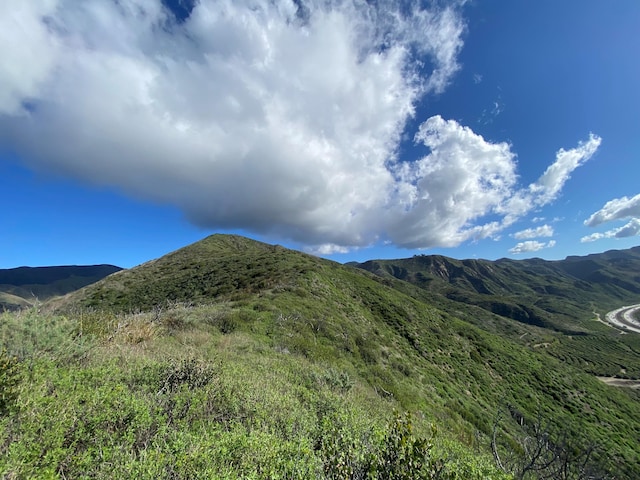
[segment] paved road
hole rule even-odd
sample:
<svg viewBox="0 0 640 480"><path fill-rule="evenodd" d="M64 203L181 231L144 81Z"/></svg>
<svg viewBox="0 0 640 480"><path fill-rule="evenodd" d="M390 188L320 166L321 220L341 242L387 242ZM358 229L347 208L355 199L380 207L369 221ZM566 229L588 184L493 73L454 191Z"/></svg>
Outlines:
<svg viewBox="0 0 640 480"><path fill-rule="evenodd" d="M640 380L622 379L614 377L596 377L601 381L611 386L618 387L622 387L636 389L640 389Z"/></svg>
<svg viewBox="0 0 640 480"><path fill-rule="evenodd" d="M640 333L640 321L636 320L637 312L640 312L640 304L636 305L626 306L610 312L606 314L606 321L613 326L624 331Z"/></svg>

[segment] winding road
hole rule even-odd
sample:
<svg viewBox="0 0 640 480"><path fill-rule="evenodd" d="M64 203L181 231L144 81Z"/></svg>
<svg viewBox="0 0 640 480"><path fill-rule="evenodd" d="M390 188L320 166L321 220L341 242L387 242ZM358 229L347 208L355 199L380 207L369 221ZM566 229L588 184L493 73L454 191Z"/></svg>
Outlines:
<svg viewBox="0 0 640 480"><path fill-rule="evenodd" d="M610 312L606 314L606 320L609 324L626 332L631 332L640 333L640 314L640 304L630 306L626 306Z"/></svg>
<svg viewBox="0 0 640 480"><path fill-rule="evenodd" d="M610 312L605 315L606 323L615 328L622 330L621 333L632 332L640 333L640 304L630 306L626 306ZM616 377L602 377L598 376L597 378L608 385L615 387L623 387L635 389L640 389L640 380L636 379L624 379ZM600 316L596 313L597 320L601 321Z"/></svg>

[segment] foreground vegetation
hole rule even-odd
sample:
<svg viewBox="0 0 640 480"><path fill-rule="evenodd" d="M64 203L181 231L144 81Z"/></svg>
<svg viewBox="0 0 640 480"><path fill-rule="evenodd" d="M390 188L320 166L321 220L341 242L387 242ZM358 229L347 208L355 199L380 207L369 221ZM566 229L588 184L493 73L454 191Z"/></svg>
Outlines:
<svg viewBox="0 0 640 480"><path fill-rule="evenodd" d="M275 350L267 350L244 332L222 333L219 307L181 308L170 310L157 319L153 314L116 316L89 314L80 319L41 315L35 312L1 316L4 351L1 365L0 471L4 478L305 478L508 478L495 468L491 459L437 433L428 418L398 412L399 403L381 397L345 370Z"/></svg>
<svg viewBox="0 0 640 480"><path fill-rule="evenodd" d="M3 352L1 377L0 470L8 478L52 477L235 478L639 478L640 398L635 391L609 387L594 377L604 371L640 372L640 358L633 342L612 336L607 326L594 322L593 331L570 335L498 316L479 306L457 303L415 285L234 236L215 236L129 271L124 271L37 310L2 315L0 322Z"/></svg>

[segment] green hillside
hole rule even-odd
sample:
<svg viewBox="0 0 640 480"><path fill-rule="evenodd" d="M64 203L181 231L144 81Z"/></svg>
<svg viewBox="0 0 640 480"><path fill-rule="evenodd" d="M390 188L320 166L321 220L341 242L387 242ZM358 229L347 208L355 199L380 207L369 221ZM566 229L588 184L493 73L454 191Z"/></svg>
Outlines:
<svg viewBox="0 0 640 480"><path fill-rule="evenodd" d="M543 332L544 341L535 335L525 337L529 346L542 345L546 352L587 372L601 376L619 376L632 379L640 379L640 370L637 359L640 352L640 335L627 335L596 320L604 317L607 312L623 305L640 303L640 246L630 249L580 257L570 257L561 261L545 261L541 259L518 260L502 259L497 261L475 260L457 260L441 256L416 255L412 258L395 260L376 260L355 265L384 278L400 279L430 294L432 303L448 311L459 311L463 318L487 330L517 340L524 332L513 327L515 323L537 327L534 331Z"/></svg>
<svg viewBox="0 0 640 480"><path fill-rule="evenodd" d="M13 310L18 310L26 307L30 307L31 303L22 297L5 292L0 291L0 309Z"/></svg>
<svg viewBox="0 0 640 480"><path fill-rule="evenodd" d="M519 478L540 478L551 471L525 470L531 438L544 439L544 459L554 469L564 462L568 475L546 478L580 478L579 468L621 478L639 477L640 399L636 391L606 386L578 361L567 361L549 353L557 343L564 350L565 334L496 315L488 310L456 301L410 283L236 236L216 235L133 269L120 272L52 303L59 313L44 316L34 312L3 316L2 342L22 373L16 386L5 387L14 414L2 418L0 468L12 475L28 477L30 465L66 479L85 468L101 479L113 474L151 478L502 478L492 458L492 439L503 467ZM626 345L626 372L640 371L639 351L612 338L599 346L609 358ZM611 335L604 326L593 335Z"/></svg>

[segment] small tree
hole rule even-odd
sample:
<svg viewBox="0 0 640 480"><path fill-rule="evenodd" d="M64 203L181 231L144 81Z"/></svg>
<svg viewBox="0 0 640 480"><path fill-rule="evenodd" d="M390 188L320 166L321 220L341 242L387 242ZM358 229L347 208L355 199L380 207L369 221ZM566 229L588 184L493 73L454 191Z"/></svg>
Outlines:
<svg viewBox="0 0 640 480"><path fill-rule="evenodd" d="M444 462L438 461L431 457L431 451L433 447L432 440L414 436L413 427L410 414L406 412L403 416L397 413L389 426L380 452L377 458L376 478L394 480L435 479L439 477L444 467ZM432 432L432 437L436 433L434 428Z"/></svg>

